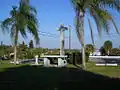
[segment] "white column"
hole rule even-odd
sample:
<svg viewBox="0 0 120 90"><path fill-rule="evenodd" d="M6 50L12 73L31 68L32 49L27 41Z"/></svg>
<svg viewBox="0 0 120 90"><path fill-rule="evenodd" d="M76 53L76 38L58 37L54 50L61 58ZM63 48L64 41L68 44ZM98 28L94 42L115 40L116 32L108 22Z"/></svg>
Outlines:
<svg viewBox="0 0 120 90"><path fill-rule="evenodd" d="M62 67L62 59L60 58L58 58L58 67Z"/></svg>
<svg viewBox="0 0 120 90"><path fill-rule="evenodd" d="M50 66L50 60L48 58L44 58L44 65L45 67Z"/></svg>
<svg viewBox="0 0 120 90"><path fill-rule="evenodd" d="M64 30L62 28L60 31L60 55L64 55Z"/></svg>
<svg viewBox="0 0 120 90"><path fill-rule="evenodd" d="M36 55L35 58L35 64L38 65L38 55Z"/></svg>

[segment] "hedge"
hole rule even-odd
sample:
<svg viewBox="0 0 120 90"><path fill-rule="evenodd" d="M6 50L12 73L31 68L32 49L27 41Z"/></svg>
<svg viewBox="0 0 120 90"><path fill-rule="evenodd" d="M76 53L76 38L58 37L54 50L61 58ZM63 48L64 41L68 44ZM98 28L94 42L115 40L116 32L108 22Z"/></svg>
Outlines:
<svg viewBox="0 0 120 90"><path fill-rule="evenodd" d="M120 49L116 48L114 48L110 50L110 56L120 56Z"/></svg>
<svg viewBox="0 0 120 90"><path fill-rule="evenodd" d="M69 53L67 52L66 54L68 57L67 61L68 59L68 63L76 65L74 64L82 64L82 53L78 52L73 52ZM87 54L86 52L86 62L88 62L89 56L88 52Z"/></svg>

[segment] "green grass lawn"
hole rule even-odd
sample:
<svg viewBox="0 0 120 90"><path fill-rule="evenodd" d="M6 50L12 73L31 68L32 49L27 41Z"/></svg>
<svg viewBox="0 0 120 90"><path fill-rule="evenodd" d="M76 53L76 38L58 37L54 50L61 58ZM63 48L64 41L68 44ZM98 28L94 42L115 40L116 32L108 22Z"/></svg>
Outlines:
<svg viewBox="0 0 120 90"><path fill-rule="evenodd" d="M120 74L119 69L120 71L120 67L97 67L93 64L95 63L87 63L87 70L78 69L76 66L72 65L68 65L68 67L66 68L47 68L39 66L21 65L17 65L9 64L7 60L6 62L2 62L2 64L0 64L0 90L107 90L111 89L115 90L117 88L118 90L120 89L119 84L120 84L120 80L118 79L110 78L113 77L119 77ZM109 76L111 77L108 77Z"/></svg>
<svg viewBox="0 0 120 90"><path fill-rule="evenodd" d="M95 63L91 62L88 62L87 65L87 69L85 70L92 72L103 75L111 77L115 77L120 78L120 66L114 67L116 66L95 66ZM77 68L77 67L71 64L69 64L68 67ZM79 67L81 66L79 65L78 65Z"/></svg>
<svg viewBox="0 0 120 90"><path fill-rule="evenodd" d="M95 66L95 63L93 63L89 62L88 64L87 62L87 69L88 71L100 74L105 75L111 77L116 77L120 78L120 66L115 67L113 66Z"/></svg>

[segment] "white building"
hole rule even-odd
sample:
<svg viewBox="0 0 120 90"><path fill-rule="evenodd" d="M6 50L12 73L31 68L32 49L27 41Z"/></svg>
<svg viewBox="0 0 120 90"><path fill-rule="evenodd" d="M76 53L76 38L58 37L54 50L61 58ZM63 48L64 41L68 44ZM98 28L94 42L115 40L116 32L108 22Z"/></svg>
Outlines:
<svg viewBox="0 0 120 90"><path fill-rule="evenodd" d="M100 53L99 49L95 49L97 50L92 53L90 53L90 56L100 56L101 55L101 51Z"/></svg>

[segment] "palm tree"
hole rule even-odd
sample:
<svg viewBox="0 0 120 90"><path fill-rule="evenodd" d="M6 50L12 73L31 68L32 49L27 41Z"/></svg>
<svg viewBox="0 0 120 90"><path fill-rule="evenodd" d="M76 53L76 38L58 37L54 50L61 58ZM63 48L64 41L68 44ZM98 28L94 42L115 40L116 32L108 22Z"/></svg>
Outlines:
<svg viewBox="0 0 120 90"><path fill-rule="evenodd" d="M109 55L109 53L112 48L112 41L108 41L110 40L104 42L104 48L107 54Z"/></svg>
<svg viewBox="0 0 120 90"><path fill-rule="evenodd" d="M34 48L33 40L30 40L29 44L29 48Z"/></svg>
<svg viewBox="0 0 120 90"><path fill-rule="evenodd" d="M95 52L94 51L94 46L91 44L87 44L85 47L85 51L90 54L91 53Z"/></svg>
<svg viewBox="0 0 120 90"><path fill-rule="evenodd" d="M100 37L101 35L101 31L104 30L108 33L109 33L110 24L113 24L115 28L115 29L119 34L118 29L115 23L114 19L109 11L110 11L110 7L111 8L117 11L120 11L120 1L118 0L70 0L74 8L76 16L75 15L76 23L76 30L78 38L82 46L82 57L83 67L85 67L85 51L84 46L85 48L84 39L84 18L88 16L88 21L90 25L91 28L90 20L92 19L89 17L92 17L96 24L99 35ZM92 27L91 29L90 27L92 40L93 41Z"/></svg>
<svg viewBox="0 0 120 90"><path fill-rule="evenodd" d="M10 32L10 35L14 45L14 63L16 63L17 57L17 49L18 39L19 33L25 38L27 38L27 33L26 29L27 30L33 35L37 45L38 43L39 45L39 41L38 28L37 30L38 26L38 22L36 18L36 13L37 15L36 9L31 6L30 7L29 0L20 0L19 7L13 6L11 11L10 12L10 17L9 17L3 21L2 20L1 26L3 30L3 31L7 31Z"/></svg>

